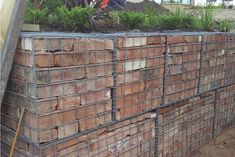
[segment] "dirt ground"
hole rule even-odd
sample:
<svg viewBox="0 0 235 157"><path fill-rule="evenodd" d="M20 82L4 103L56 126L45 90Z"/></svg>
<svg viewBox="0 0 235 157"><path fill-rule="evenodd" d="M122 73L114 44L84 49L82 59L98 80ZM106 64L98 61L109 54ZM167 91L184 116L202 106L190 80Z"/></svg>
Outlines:
<svg viewBox="0 0 235 157"><path fill-rule="evenodd" d="M208 144L202 147L199 151L199 153L192 157L235 157L235 126L232 128L228 129L225 131L213 141L212 141Z"/></svg>

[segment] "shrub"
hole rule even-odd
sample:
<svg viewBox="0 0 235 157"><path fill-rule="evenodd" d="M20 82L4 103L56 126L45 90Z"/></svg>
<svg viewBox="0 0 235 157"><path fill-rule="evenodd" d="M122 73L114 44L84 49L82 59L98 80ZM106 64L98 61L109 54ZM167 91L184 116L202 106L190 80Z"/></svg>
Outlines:
<svg viewBox="0 0 235 157"><path fill-rule="evenodd" d="M91 18L94 12L94 9L89 7L84 8L80 7L77 7L73 8L70 10L66 8L62 7L59 7L57 13L58 17L57 18L61 19L63 24L65 28L65 29L69 30L78 31L85 31L90 30L92 25L91 24Z"/></svg>
<svg viewBox="0 0 235 157"><path fill-rule="evenodd" d="M158 25L160 29L191 29L195 28L195 23L196 19L194 17L186 15L184 12L178 9L176 12L169 14L171 15L159 16L158 19Z"/></svg>
<svg viewBox="0 0 235 157"><path fill-rule="evenodd" d="M145 19L145 15L143 13L131 12L120 12L119 14L119 18L120 24L128 28L129 29L140 29L144 27Z"/></svg>
<svg viewBox="0 0 235 157"><path fill-rule="evenodd" d="M48 10L47 8L43 9L37 9L31 8L27 8L25 15L25 23L34 24L45 24L47 22L47 18Z"/></svg>

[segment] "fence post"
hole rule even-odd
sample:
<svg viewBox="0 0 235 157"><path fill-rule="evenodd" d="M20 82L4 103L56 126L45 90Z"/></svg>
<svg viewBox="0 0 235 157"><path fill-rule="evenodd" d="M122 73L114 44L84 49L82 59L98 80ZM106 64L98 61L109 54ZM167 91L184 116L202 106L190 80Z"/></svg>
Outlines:
<svg viewBox="0 0 235 157"><path fill-rule="evenodd" d="M166 98L167 84L167 75L168 61L168 42L167 44L168 40L168 36L167 35L163 36L165 37L165 46L164 61L164 67L163 82L163 97L162 104L163 106L166 102Z"/></svg>
<svg viewBox="0 0 235 157"><path fill-rule="evenodd" d="M116 36L113 40L114 47L113 58L113 80L114 86L112 92L112 120L113 122L116 121L117 104L117 76L118 78L117 73L117 64L118 66L117 61L118 63L117 58L117 38Z"/></svg>
<svg viewBox="0 0 235 157"><path fill-rule="evenodd" d="M158 150L159 142L159 108L158 108L155 113L156 113L155 122L155 144L154 153L154 157L158 157L158 152L159 154Z"/></svg>
<svg viewBox="0 0 235 157"><path fill-rule="evenodd" d="M197 88L197 94L198 94L202 93L200 91L201 87L200 89L201 85L201 80L202 72L203 62L203 58L205 50L205 46L204 35L201 35L201 44L200 59L200 63L199 72L199 76Z"/></svg>
<svg viewBox="0 0 235 157"><path fill-rule="evenodd" d="M212 133L212 139L214 139L216 135L216 124L217 110L217 94L218 92L216 88L215 93L214 107L213 111L214 111L213 115L214 114L213 118Z"/></svg>

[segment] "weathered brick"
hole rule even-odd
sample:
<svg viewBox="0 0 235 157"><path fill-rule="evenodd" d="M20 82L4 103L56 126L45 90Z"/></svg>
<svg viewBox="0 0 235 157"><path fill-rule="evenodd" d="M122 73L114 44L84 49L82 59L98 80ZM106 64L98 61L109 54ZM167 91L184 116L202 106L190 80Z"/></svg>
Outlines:
<svg viewBox="0 0 235 157"><path fill-rule="evenodd" d="M111 98L111 93L110 89L105 89L107 90L97 91L91 92L82 94L81 97L81 104L83 105L93 103L100 101L106 100Z"/></svg>
<svg viewBox="0 0 235 157"><path fill-rule="evenodd" d="M20 45L19 43L18 48L32 51L42 50L47 51L53 51L60 50L61 48L61 39L55 38L21 38Z"/></svg>
<svg viewBox="0 0 235 157"><path fill-rule="evenodd" d="M75 123L67 124L63 125L58 127L58 139L62 139L63 138L77 133L78 131L78 124L76 121Z"/></svg>
<svg viewBox="0 0 235 157"><path fill-rule="evenodd" d="M77 93L83 93L91 91L94 91L103 90L109 87L112 87L113 85L113 77L99 77L99 78L88 80L82 80L78 82L77 83Z"/></svg>
<svg viewBox="0 0 235 157"><path fill-rule="evenodd" d="M44 68L49 67L53 67L54 65L55 60L54 59L54 55L51 53L49 53L41 51L34 54L29 52L22 53L24 52L17 52L15 57L14 58L14 63L21 65L27 66L29 67Z"/></svg>
<svg viewBox="0 0 235 157"><path fill-rule="evenodd" d="M64 110L69 108L78 107L80 104L81 100L80 95L71 95L73 96L69 96L58 98L57 99L57 105L56 107L58 107L55 109L60 110Z"/></svg>
<svg viewBox="0 0 235 157"><path fill-rule="evenodd" d="M139 59L142 58L146 58L146 57L150 58L158 56L162 56L165 50L165 49L164 45L163 47L147 47L130 49L118 49L117 54L117 59L120 60Z"/></svg>
<svg viewBox="0 0 235 157"><path fill-rule="evenodd" d="M119 37L118 40L118 47L134 47L143 46L147 45L147 37Z"/></svg>
<svg viewBox="0 0 235 157"><path fill-rule="evenodd" d="M98 39L92 38L94 39L90 38L79 38L75 40L74 47L75 52L82 52L92 50L105 50L107 49L112 50L114 49L114 45L112 40L110 39L100 39L96 38Z"/></svg>
<svg viewBox="0 0 235 157"><path fill-rule="evenodd" d="M113 52L109 50L110 51L100 51L94 50L96 51L89 51L88 56L89 54L89 64L97 64L101 63L105 64L103 63L108 63L113 61Z"/></svg>
<svg viewBox="0 0 235 157"><path fill-rule="evenodd" d="M167 43L169 44L184 43L194 43L201 42L202 38L201 35L193 35L195 36L189 35L171 35L167 36Z"/></svg>
<svg viewBox="0 0 235 157"><path fill-rule="evenodd" d="M86 77L89 79L98 77L103 76L111 76L113 72L113 63L110 64L98 65L91 66L90 64L87 68L86 66Z"/></svg>
<svg viewBox="0 0 235 157"><path fill-rule="evenodd" d="M164 47L165 42L166 40L165 36L148 36L147 39L147 45L159 45L163 47Z"/></svg>
<svg viewBox="0 0 235 157"><path fill-rule="evenodd" d="M77 109L77 119L86 119L87 117L96 116L98 115L96 114L101 114L112 110L112 101L113 100L110 99L100 102L90 105L87 105L81 106L78 108Z"/></svg>
<svg viewBox="0 0 235 157"><path fill-rule="evenodd" d="M146 67L146 60L144 59L140 59L142 60L127 61L120 63L118 63L118 72L126 72L135 70L142 69Z"/></svg>
<svg viewBox="0 0 235 157"><path fill-rule="evenodd" d="M145 84L142 80L142 82L138 82L134 83L121 85L118 87L117 88L117 92L118 90L117 94L118 96L127 95L135 93L137 93L141 92L145 90Z"/></svg>
<svg viewBox="0 0 235 157"><path fill-rule="evenodd" d="M129 72L126 72L122 74L118 74L118 80L117 78L118 84L126 83L129 83L137 81L142 80L141 73L140 71L133 71Z"/></svg>
<svg viewBox="0 0 235 157"><path fill-rule="evenodd" d="M54 56L54 66L63 67L72 66L88 64L89 62L89 56L88 56L84 53L65 52L57 52L53 54Z"/></svg>

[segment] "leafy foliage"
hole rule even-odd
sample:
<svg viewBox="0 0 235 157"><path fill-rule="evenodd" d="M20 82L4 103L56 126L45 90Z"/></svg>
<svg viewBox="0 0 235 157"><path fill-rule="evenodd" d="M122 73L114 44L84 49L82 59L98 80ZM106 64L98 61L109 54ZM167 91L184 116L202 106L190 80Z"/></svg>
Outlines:
<svg viewBox="0 0 235 157"><path fill-rule="evenodd" d="M177 10L169 15L161 16L159 16L158 21L158 25L160 29L194 29L196 26L196 19L194 17L186 15L184 12L178 9L179 10Z"/></svg>
<svg viewBox="0 0 235 157"><path fill-rule="evenodd" d="M68 9L63 7L59 7L57 13L58 16L56 20L59 19L61 19L64 27L66 28L64 29L76 31L89 30L91 27L91 18L94 12L94 9L89 7L84 8L80 7L71 8L71 10Z"/></svg>
<svg viewBox="0 0 235 157"><path fill-rule="evenodd" d="M42 24L46 23L47 19L48 10L47 8L43 9L39 9L27 8L27 10L25 14L25 23L36 24Z"/></svg>
<svg viewBox="0 0 235 157"><path fill-rule="evenodd" d="M133 29L137 28L139 29L143 28L145 21L145 14L141 13L133 12L120 12L119 14L119 18L120 24L128 28L129 29Z"/></svg>

